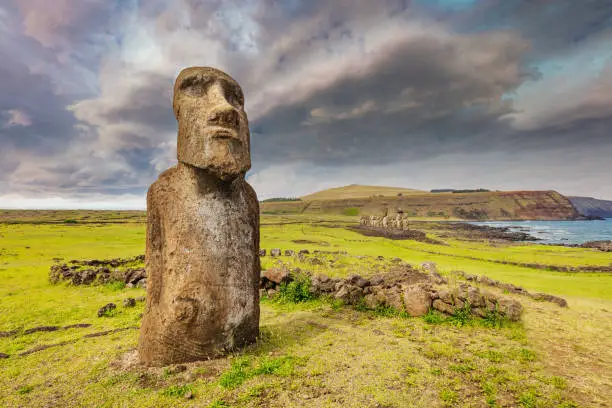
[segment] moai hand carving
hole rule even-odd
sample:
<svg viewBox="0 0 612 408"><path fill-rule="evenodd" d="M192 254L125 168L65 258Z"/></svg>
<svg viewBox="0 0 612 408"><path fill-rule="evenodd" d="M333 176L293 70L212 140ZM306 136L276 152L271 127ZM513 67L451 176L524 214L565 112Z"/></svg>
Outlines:
<svg viewBox="0 0 612 408"><path fill-rule="evenodd" d="M228 75L214 68L193 67L182 70L175 82L173 107L178 123L178 165L162 173L149 189L147 197L147 233L146 242L147 302L140 331L139 354L141 362L148 365L162 365L199 360L221 354L254 341L258 335L259 319L259 205L255 192L243 177L250 166L250 136L242 91L238 83Z"/></svg>

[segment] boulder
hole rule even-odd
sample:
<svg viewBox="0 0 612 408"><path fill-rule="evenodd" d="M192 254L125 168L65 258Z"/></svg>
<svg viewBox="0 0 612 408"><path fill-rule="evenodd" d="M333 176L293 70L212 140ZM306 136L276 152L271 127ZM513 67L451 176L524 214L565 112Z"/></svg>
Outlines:
<svg viewBox="0 0 612 408"><path fill-rule="evenodd" d="M136 304L136 300L133 298L127 298L123 300L123 306L126 307L134 307Z"/></svg>
<svg viewBox="0 0 612 408"><path fill-rule="evenodd" d="M520 320L523 309L522 305L517 301L513 299L507 298L498 299L497 306L498 304L498 310L507 317L510 321L516 321Z"/></svg>
<svg viewBox="0 0 612 408"><path fill-rule="evenodd" d="M325 275L321 275L319 276L315 276L311 281L311 285L310 290L312 294L319 295L331 293L335 291L335 287L339 280L331 279Z"/></svg>
<svg viewBox="0 0 612 408"><path fill-rule="evenodd" d="M366 279L358 275L352 275L347 278L347 283L348 283L352 285L357 286L361 288L365 288L365 287L370 285L370 282Z"/></svg>
<svg viewBox="0 0 612 408"><path fill-rule="evenodd" d="M469 287L467 290L467 299L466 299L472 307L476 307L477 308L485 305L484 299L483 298L480 293L479 289L474 287Z"/></svg>
<svg viewBox="0 0 612 408"><path fill-rule="evenodd" d="M274 248L270 250L270 256L275 257L281 256L281 250L278 248Z"/></svg>
<svg viewBox="0 0 612 408"><path fill-rule="evenodd" d="M260 249L259 252L259 256L261 257L265 257L266 255L266 249Z"/></svg>
<svg viewBox="0 0 612 408"><path fill-rule="evenodd" d="M546 301L554 303L560 306L561 307L568 307L567 301L563 298L548 294L542 293L531 293L529 296L533 299L539 301Z"/></svg>
<svg viewBox="0 0 612 408"><path fill-rule="evenodd" d="M404 305L402 297L402 292L400 288L396 286L390 288L385 291L385 304L399 311L404 311Z"/></svg>
<svg viewBox="0 0 612 408"><path fill-rule="evenodd" d="M284 251L284 255L287 256L293 256L295 255L295 251L293 250L288 249Z"/></svg>
<svg viewBox="0 0 612 408"><path fill-rule="evenodd" d="M284 283L288 283L292 280L290 272L286 269L282 268L270 268L264 272L261 280L261 284L266 288L275 286ZM268 284L272 282L272 285Z"/></svg>
<svg viewBox="0 0 612 408"><path fill-rule="evenodd" d="M358 303L363 296L363 290L356 286L345 284L340 287L340 288L336 293L334 297L339 300L342 300L344 303L353 305Z"/></svg>
<svg viewBox="0 0 612 408"><path fill-rule="evenodd" d="M411 316L421 316L426 315L432 305L432 300L430 292L423 287L418 285L414 285L405 289L404 294L404 303L405 311Z"/></svg>
<svg viewBox="0 0 612 408"><path fill-rule="evenodd" d="M113 303L109 303L99 309L97 313L98 318L99 317L102 317L113 310L116 309L116 305Z"/></svg>
<svg viewBox="0 0 612 408"><path fill-rule="evenodd" d="M440 299L435 299L432 304L433 308L443 313L451 315L454 313L454 307L451 305L444 302Z"/></svg>

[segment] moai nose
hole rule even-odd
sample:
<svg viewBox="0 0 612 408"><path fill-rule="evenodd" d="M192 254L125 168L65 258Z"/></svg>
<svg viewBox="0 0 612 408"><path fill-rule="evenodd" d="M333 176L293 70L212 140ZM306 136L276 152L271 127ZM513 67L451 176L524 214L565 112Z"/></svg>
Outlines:
<svg viewBox="0 0 612 408"><path fill-rule="evenodd" d="M239 116L235 109L229 105L227 106L222 106L214 108L212 112L210 112L207 119L210 124L221 126L237 127L239 124Z"/></svg>

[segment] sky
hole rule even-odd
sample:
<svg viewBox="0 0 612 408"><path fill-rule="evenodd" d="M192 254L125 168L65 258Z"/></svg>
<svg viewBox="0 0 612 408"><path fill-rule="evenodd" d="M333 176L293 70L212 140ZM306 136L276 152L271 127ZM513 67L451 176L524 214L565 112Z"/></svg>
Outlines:
<svg viewBox="0 0 612 408"><path fill-rule="evenodd" d="M0 208L144 208L146 191L161 171L176 164L176 123L172 109L172 83L182 68L195 65L217 67L234 77L243 87L251 130L252 168L246 175L260 198L301 196L324 188L353 184L384 185L428 190L442 188L486 188L498 190L557 190L563 194L612 199L612 0L603 0L189 0L0 0Z"/></svg>

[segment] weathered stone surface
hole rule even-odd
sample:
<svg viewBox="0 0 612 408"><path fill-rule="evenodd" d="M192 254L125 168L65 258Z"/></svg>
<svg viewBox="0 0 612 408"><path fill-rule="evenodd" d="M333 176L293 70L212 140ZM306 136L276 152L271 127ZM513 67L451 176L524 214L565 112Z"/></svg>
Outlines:
<svg viewBox="0 0 612 408"><path fill-rule="evenodd" d="M432 305L432 300L430 292L423 287L418 285L412 286L405 289L404 294L404 301L405 311L411 316L421 316L426 315Z"/></svg>
<svg viewBox="0 0 612 408"><path fill-rule="evenodd" d="M366 279L358 275L352 275L347 278L347 282L353 285L357 286L361 288L365 288L365 287L370 285L370 282Z"/></svg>
<svg viewBox="0 0 612 408"><path fill-rule="evenodd" d="M250 165L250 137L242 92L239 85L225 73L212 68L192 67L181 71L175 83L173 108L178 122L178 165L162 173L149 189L147 197L147 236L146 245L147 293L146 306L140 331L139 354L141 362L147 365L163 365L199 360L226 352L254 341L258 335L259 317L259 204L254 190L246 183L244 176Z"/></svg>
<svg viewBox="0 0 612 408"><path fill-rule="evenodd" d="M438 298L443 302L449 304L453 304L454 301L451 292L448 290L441 290L439 291L438 292Z"/></svg>
<svg viewBox="0 0 612 408"><path fill-rule="evenodd" d="M435 299L437 300L434 300L432 305L434 309L435 309L441 312L449 315L454 313L454 307L451 305L444 302L440 299Z"/></svg>
<svg viewBox="0 0 612 408"><path fill-rule="evenodd" d="M134 307L136 304L136 299L132 298L127 298L123 300L123 306L126 307Z"/></svg>
<svg viewBox="0 0 612 408"><path fill-rule="evenodd" d="M99 317L102 317L113 310L116 309L116 305L113 303L109 303L99 309L97 313L98 318Z"/></svg>
<svg viewBox="0 0 612 408"><path fill-rule="evenodd" d="M325 275L319 275L312 278L311 283L311 292L316 295L328 294L334 292L335 286L339 280L331 279Z"/></svg>
<svg viewBox="0 0 612 408"><path fill-rule="evenodd" d="M505 315L508 319L512 321L516 321L520 320L523 309L522 305L517 301L513 299L507 298L498 299L497 306L498 304L498 310Z"/></svg>
<svg viewBox="0 0 612 408"><path fill-rule="evenodd" d="M271 268L265 271L264 270L261 281L264 287L268 288L267 282L270 282L274 284L273 286L284 283L288 283L291 279L290 277L290 273L287 269L283 268Z"/></svg>
<svg viewBox="0 0 612 408"><path fill-rule="evenodd" d="M270 250L270 256L275 257L281 256L281 249L277 248L274 248Z"/></svg>
<svg viewBox="0 0 612 408"><path fill-rule="evenodd" d="M310 251L306 249L301 249L298 254L301 255L306 255L310 254Z"/></svg>
<svg viewBox="0 0 612 408"><path fill-rule="evenodd" d="M546 301L554 303L562 307L568 307L567 301L563 298L548 294L542 293L531 293L529 296L535 300L542 301Z"/></svg>
<svg viewBox="0 0 612 408"><path fill-rule="evenodd" d="M288 249L284 251L284 255L287 256L293 256L295 255L295 251L294 250L290 250Z"/></svg>
<svg viewBox="0 0 612 408"><path fill-rule="evenodd" d="M260 249L259 252L259 256L262 257L266 256L266 249Z"/></svg>
<svg viewBox="0 0 612 408"><path fill-rule="evenodd" d="M467 290L467 300L472 307L476 307L477 308L483 306L484 306L484 301L478 289L478 288L473 287L469 287Z"/></svg>
<svg viewBox="0 0 612 408"><path fill-rule="evenodd" d="M487 313L487 310L481 307L477 308L472 307L471 311L472 313L473 314L480 317L486 317Z"/></svg>
<svg viewBox="0 0 612 408"><path fill-rule="evenodd" d="M399 311L404 311L404 305L402 297L402 290L398 287L393 287L388 289L384 292L385 302L386 305L391 307Z"/></svg>

